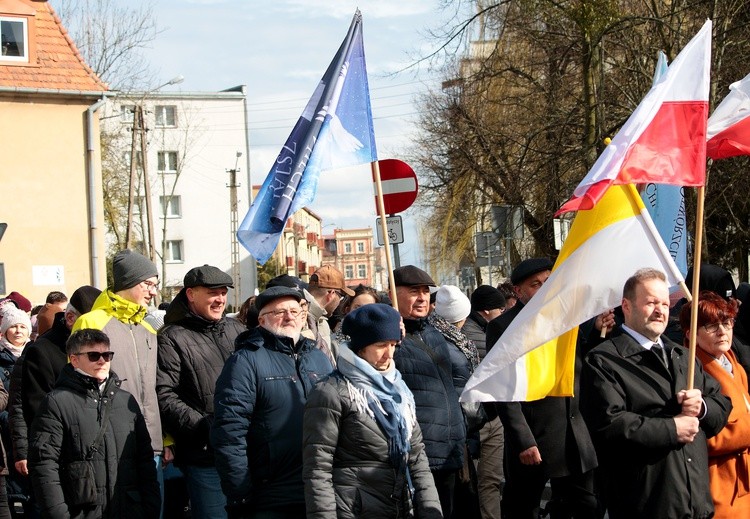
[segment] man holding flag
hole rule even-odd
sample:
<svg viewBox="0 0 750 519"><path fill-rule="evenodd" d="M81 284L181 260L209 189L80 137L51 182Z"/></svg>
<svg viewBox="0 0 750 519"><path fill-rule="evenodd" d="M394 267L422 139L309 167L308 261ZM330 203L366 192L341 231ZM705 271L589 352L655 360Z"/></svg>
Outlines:
<svg viewBox="0 0 750 519"><path fill-rule="evenodd" d="M654 268L640 269L626 281L623 291L622 306L624 321L620 334L596 347L587 355L581 376L581 408L594 440L605 486L604 495L610 519L642 517L707 518L713 516L713 503L709 489L706 439L718 433L725 425L732 406L728 398L721 394L719 384L704 372L700 364L696 361L694 389L687 390L688 351L662 335L667 325L669 310L669 290L664 273Z"/></svg>

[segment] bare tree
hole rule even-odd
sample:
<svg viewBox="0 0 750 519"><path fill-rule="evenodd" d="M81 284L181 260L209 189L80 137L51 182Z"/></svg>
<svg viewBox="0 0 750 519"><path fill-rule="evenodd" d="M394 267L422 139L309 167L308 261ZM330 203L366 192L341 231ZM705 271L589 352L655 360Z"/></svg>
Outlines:
<svg viewBox="0 0 750 519"><path fill-rule="evenodd" d="M614 135L650 88L657 51L664 49L671 61L709 16L715 23L713 80L723 97L729 83L738 80L750 70L750 60L742 50L748 43L748 7L738 0L715 2L707 0L682 1L592 0L559 1L553 0L482 0L473 14L446 31L439 48L445 52L458 40L470 40L463 57L448 56L443 90L433 92L424 100L421 121L423 137L412 153L424 189L419 203L429 211L428 224L439 232L426 253L428 259L454 265L474 259L470 234L486 225L491 204L513 204L524 208L524 223L531 236L530 249L516 253L554 256L553 215L603 150L603 139ZM721 184L709 188L707 238L716 245L706 257L732 258L746 269L749 214L746 200L738 200L749 188L725 189L737 180L737 166L726 160L712 166L712 178ZM451 8L468 3L464 0L444 1Z"/></svg>
<svg viewBox="0 0 750 519"><path fill-rule="evenodd" d="M150 1L137 6L126 0L52 0L51 2L73 39L87 64L113 89L124 91L144 88L153 82L153 75L149 63L143 58L142 51L152 43L159 31L153 11L153 5Z"/></svg>

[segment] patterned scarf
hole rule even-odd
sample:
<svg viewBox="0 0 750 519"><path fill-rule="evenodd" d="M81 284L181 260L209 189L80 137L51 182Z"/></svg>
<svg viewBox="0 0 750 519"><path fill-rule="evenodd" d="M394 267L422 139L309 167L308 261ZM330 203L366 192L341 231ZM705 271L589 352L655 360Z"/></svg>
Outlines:
<svg viewBox="0 0 750 519"><path fill-rule="evenodd" d="M477 349L473 342L457 327L433 312L428 317L428 322L433 326L444 336L446 340L452 343L465 355L469 362L473 373L479 363L479 357Z"/></svg>
<svg viewBox="0 0 750 519"><path fill-rule="evenodd" d="M388 440L389 448L389 458L392 465L399 470L406 470L412 432L416 423L415 404L412 394L393 365L388 372L381 373L350 350L347 344L341 344L338 360L337 368L345 379L351 400L358 411L366 413L378 423Z"/></svg>

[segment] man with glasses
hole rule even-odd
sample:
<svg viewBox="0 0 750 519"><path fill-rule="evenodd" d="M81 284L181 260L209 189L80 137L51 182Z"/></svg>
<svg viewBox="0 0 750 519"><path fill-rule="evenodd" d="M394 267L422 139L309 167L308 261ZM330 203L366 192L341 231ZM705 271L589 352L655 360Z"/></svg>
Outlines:
<svg viewBox="0 0 750 519"><path fill-rule="evenodd" d="M95 301L91 311L79 317L73 328L73 332L85 328L101 330L107 334L111 342L111 348L116 354L112 366L122 380L121 387L133 395L142 410L151 439L160 484L163 488L163 464L171 462L171 450L164 450L161 421L156 388L157 356L157 343L156 332L144 319L149 304L157 294L159 283L157 269L153 262L137 252L127 249L117 253L112 260L113 285L105 290Z"/></svg>
<svg viewBox="0 0 750 519"><path fill-rule="evenodd" d="M227 361L217 381L210 441L215 453L216 466L227 501L227 509L229 518L276 519L296 519L306 516L302 475L302 421L304 405L314 384L332 372L332 365L323 352L316 348L315 342L300 335L303 324L300 291L291 288L276 286L267 289L256 297L259 327L243 332L236 340L236 351Z"/></svg>
<svg viewBox="0 0 750 519"><path fill-rule="evenodd" d="M71 335L67 342L67 352L71 361L63 369L54 389L42 403L31 429L29 462L32 484L43 517L130 517L155 518L159 516L160 500L152 448L143 415L133 396L121 388L120 380L110 367L115 354L110 348L110 340L104 332L92 329L81 329ZM88 458L96 488L96 495L86 495L80 482L88 480L80 465Z"/></svg>
<svg viewBox="0 0 750 519"><path fill-rule="evenodd" d="M309 286L305 292L305 298L309 304L308 313L308 324L311 330L315 333L317 346L326 354L334 366L337 353L337 346L332 340L331 330L328 321L342 301L345 296L354 297L354 291L345 286L343 274L331 265L323 265L310 276Z"/></svg>
<svg viewBox="0 0 750 519"><path fill-rule="evenodd" d="M221 491L219 476L216 470L213 451L208 445L210 424L213 419L215 383L226 361L235 349L235 339L247 328L238 321L224 317L228 288L234 288L232 277L215 266L205 265L190 270L184 277L184 286L168 307L164 319L165 325L158 332L158 357L157 390L164 430L175 439L175 462L185 474L192 512L195 517L226 518L226 501Z"/></svg>
<svg viewBox="0 0 750 519"><path fill-rule="evenodd" d="M669 292L664 273L654 269L641 269L626 281L623 292L622 307L624 318L622 333L592 349L586 357L581 380L581 407L597 451L605 500L610 518L657 517L703 518L713 516L714 509L709 487L706 439L715 435L725 426L731 406L730 400L721 394L718 382L704 371L700 362L695 362L693 388L688 391L688 350L664 337L669 315Z"/></svg>

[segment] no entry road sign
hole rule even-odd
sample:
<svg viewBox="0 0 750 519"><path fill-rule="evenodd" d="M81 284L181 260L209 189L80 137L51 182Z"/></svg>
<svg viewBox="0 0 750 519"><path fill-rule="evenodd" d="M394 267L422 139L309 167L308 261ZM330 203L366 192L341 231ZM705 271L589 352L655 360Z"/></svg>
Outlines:
<svg viewBox="0 0 750 519"><path fill-rule="evenodd" d="M411 167L404 162L396 159L386 159L378 161L379 165L385 210L385 213L389 215L404 211L412 205L416 198L418 193L418 185L416 175ZM375 205L377 209L377 197L376 195ZM374 187L375 193L377 193L375 186Z"/></svg>

